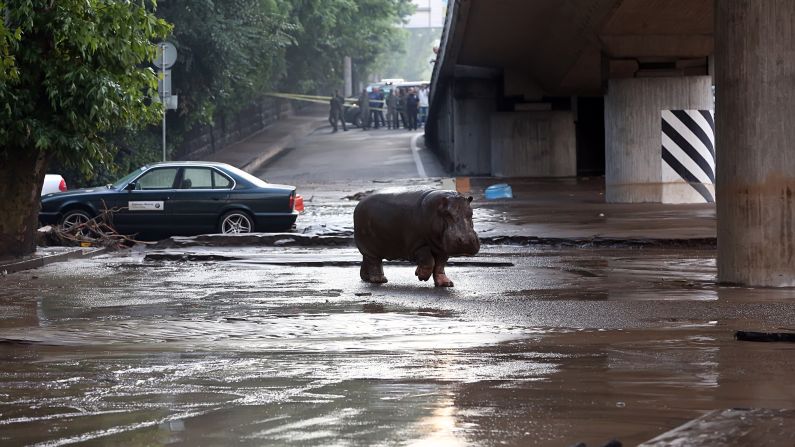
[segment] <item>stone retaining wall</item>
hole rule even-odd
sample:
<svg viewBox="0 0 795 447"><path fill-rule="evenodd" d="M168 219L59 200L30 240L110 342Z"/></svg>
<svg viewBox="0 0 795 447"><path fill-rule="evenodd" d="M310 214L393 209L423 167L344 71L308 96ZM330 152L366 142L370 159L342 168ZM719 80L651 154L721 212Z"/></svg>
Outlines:
<svg viewBox="0 0 795 447"><path fill-rule="evenodd" d="M195 160L207 158L208 155L246 138L260 131L271 124L290 115L294 108L289 101L281 99L268 97L260 100L248 107L242 110L231 119L223 116L216 118L214 125L199 125L186 134L184 142L176 151L174 158L178 160Z"/></svg>

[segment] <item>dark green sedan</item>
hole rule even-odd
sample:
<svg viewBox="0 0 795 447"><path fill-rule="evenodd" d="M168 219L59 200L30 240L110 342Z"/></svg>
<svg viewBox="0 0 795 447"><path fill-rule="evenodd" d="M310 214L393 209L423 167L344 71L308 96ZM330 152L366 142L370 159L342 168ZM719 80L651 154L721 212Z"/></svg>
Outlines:
<svg viewBox="0 0 795 447"><path fill-rule="evenodd" d="M270 184L231 165L209 162L166 162L144 166L110 185L49 194L41 198L40 221L44 224L58 224L67 228L85 222L101 213L105 209L112 210L112 225L121 234L187 235L209 233L240 233L289 230L295 223L298 213L294 208L296 194L294 186Z"/></svg>

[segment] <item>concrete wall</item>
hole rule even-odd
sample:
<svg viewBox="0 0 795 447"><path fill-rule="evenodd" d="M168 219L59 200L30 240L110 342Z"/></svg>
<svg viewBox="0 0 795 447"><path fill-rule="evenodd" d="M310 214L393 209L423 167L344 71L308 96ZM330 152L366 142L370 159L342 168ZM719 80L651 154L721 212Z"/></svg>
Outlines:
<svg viewBox="0 0 795 447"><path fill-rule="evenodd" d="M489 175L491 170L491 132L490 119L496 108L496 102L495 98L497 87L495 81L476 79L463 79L455 81L454 94L454 133L453 170L456 175Z"/></svg>
<svg viewBox="0 0 795 447"><path fill-rule="evenodd" d="M503 177L517 177L521 176L548 177L576 176L576 140L573 114L569 111L540 111L538 112L517 112L495 113L491 119L491 170L493 175Z"/></svg>
<svg viewBox="0 0 795 447"><path fill-rule="evenodd" d="M215 152L224 148L260 131L269 125L288 116L294 108L288 100L267 97L258 101L231 118L220 116L215 119L213 125L204 125L196 126L187 133L182 143L175 151L174 158L180 160L200 160ZM297 107L303 107L299 103Z"/></svg>
<svg viewBox="0 0 795 447"><path fill-rule="evenodd" d="M711 79L708 75L691 77L610 79L605 101L606 201L623 203L644 202L663 202L661 147L661 111L672 109L713 109Z"/></svg>
<svg viewBox="0 0 795 447"><path fill-rule="evenodd" d="M445 170L452 173L454 162L454 135L453 131L454 115L452 87L448 86L445 93L439 95L439 100L434 103L434 106L438 108L436 115L437 119L430 124L434 129L426 129L426 134L432 135L431 147L437 155Z"/></svg>

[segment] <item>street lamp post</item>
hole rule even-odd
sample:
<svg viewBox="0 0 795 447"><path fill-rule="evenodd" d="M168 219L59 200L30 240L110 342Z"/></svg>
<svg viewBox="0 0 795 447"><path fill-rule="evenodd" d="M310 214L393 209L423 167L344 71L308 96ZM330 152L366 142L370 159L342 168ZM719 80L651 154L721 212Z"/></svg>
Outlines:
<svg viewBox="0 0 795 447"><path fill-rule="evenodd" d="M162 42L158 44L158 54L153 63L159 68L158 79L159 77L158 88L159 97L163 106L162 127L162 143L163 161L167 160L166 133L166 113L169 108L176 108L176 97L171 95L171 74L169 68L173 66L177 58L177 52L175 46L169 42Z"/></svg>

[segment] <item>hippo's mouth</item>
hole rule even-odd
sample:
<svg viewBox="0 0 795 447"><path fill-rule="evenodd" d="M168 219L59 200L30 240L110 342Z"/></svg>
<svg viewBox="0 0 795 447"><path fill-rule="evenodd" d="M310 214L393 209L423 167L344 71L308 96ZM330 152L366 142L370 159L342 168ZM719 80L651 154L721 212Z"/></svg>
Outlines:
<svg viewBox="0 0 795 447"><path fill-rule="evenodd" d="M477 255L477 254L480 250L472 250L470 251L464 251L456 253L450 254L450 257L469 257Z"/></svg>
<svg viewBox="0 0 795 447"><path fill-rule="evenodd" d="M479 251L480 246L478 244L474 246L464 247L459 246L452 250L447 250L447 255L450 257L458 257L475 256Z"/></svg>

